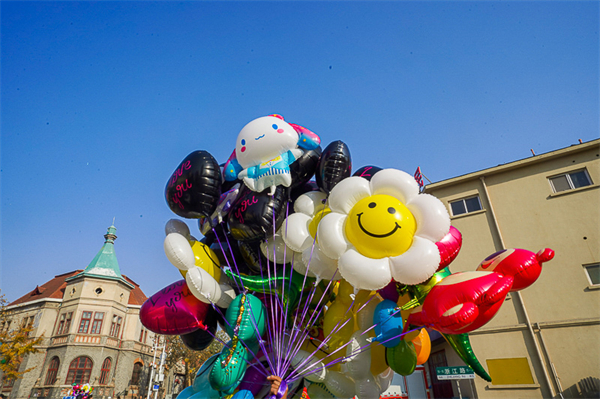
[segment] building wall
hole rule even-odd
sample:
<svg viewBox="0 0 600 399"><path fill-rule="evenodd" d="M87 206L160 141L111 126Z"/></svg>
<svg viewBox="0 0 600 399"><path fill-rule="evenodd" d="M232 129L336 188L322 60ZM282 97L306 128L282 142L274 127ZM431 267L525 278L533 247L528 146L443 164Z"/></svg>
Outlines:
<svg viewBox="0 0 600 399"><path fill-rule="evenodd" d="M463 233L463 247L457 258L450 266L451 272L475 270L479 263L489 255L503 248L523 248L535 252L548 246L556 251L555 258L544 265L541 276L535 284L517 294L510 294L494 319L477 331L470 334L475 353L485 368L487 359L525 357L531 363L535 387L505 387L501 389L478 378L475 382L478 398L501 398L512 397L535 398L557 396L560 388L572 395L577 392L576 385L585 377L600 378L600 286L591 287L583 265L600 262L600 173L599 140L427 186L427 192L441 199L451 212L449 202L477 194L480 198L483 210L453 217L451 223ZM594 185L560 193L553 193L548 177L577 170L586 167ZM447 344L437 342L433 349L446 348L446 354L452 351ZM527 322L531 323L532 334Z"/></svg>
<svg viewBox="0 0 600 399"><path fill-rule="evenodd" d="M152 360L151 345L155 334L149 333L144 344L139 341L142 326L139 317L140 305L128 305L131 288L120 281L89 277L83 277L67 283L63 300L45 300L22 304L13 308L11 329L19 328L23 319L34 316L32 336L43 336L43 342L37 347L41 352L24 357L20 370L35 367L15 382L9 397L11 399L23 399L31 397L63 398L71 387L66 381L70 363L79 356L88 356L94 364L89 382L95 389L95 397L99 399L114 397L120 393L122 398L145 395L149 384L148 371ZM83 311L104 312L104 318L100 334L90 334L93 318L90 323L88 334L78 334ZM60 363L55 384L46 387L45 382L51 359L56 356L60 359ZM69 331L57 336L57 328L59 316L69 312L74 312ZM108 385L99 386L102 364L108 356L112 361ZM139 386L129 387L135 361L139 361L144 365ZM121 330L117 338L109 336L113 315L122 316ZM95 342L80 342L91 339Z"/></svg>

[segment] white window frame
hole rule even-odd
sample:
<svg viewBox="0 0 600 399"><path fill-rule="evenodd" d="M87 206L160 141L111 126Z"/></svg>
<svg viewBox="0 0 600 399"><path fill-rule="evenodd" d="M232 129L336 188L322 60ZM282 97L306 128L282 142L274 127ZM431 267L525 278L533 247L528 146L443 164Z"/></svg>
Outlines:
<svg viewBox="0 0 600 399"><path fill-rule="evenodd" d="M559 193L568 191L593 185L593 182L586 168L574 170L571 171L555 175L548 177L548 181L553 192L554 193ZM579 187L575 187L571 177L571 173L572 174L583 171L584 172L590 184L587 186ZM561 176L565 176L569 185L569 189L560 191L557 191L552 180L553 179Z"/></svg>
<svg viewBox="0 0 600 399"><path fill-rule="evenodd" d="M592 280L588 270L589 267L600 266L600 263L591 263L589 264L584 264L583 266L586 276L588 280L590 288L591 287L596 287L600 288L600 282L598 283L594 283Z"/></svg>
<svg viewBox="0 0 600 399"><path fill-rule="evenodd" d="M483 210L483 208L479 194L476 194L453 200L448 201L449 206L452 216L460 216L476 212ZM473 198L477 198L479 203L480 209L473 211L469 211L466 204L466 200L470 199ZM464 213L455 214L451 204L462 201L465 209Z"/></svg>

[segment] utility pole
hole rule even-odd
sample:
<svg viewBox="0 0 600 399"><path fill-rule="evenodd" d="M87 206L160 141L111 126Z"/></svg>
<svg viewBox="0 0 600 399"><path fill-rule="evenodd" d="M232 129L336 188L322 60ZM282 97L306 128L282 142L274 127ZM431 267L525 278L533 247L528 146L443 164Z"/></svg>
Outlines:
<svg viewBox="0 0 600 399"><path fill-rule="evenodd" d="M157 383L162 383L164 379L164 365L166 357L165 350L165 342L163 341L161 346L161 350L160 363L158 374L156 376ZM157 399L158 391L157 389L155 392L154 399Z"/></svg>
<svg viewBox="0 0 600 399"><path fill-rule="evenodd" d="M151 372L149 382L148 390L146 399L150 399L151 393L153 389L155 382L162 382L164 378L163 369L164 371L165 353L165 348L166 344L161 340L161 336L155 334L153 342L153 358L151 366ZM160 366L157 374L155 376L155 369L157 368L156 361L156 356L159 349L161 350L160 361ZM154 399L157 399L158 390L155 391Z"/></svg>

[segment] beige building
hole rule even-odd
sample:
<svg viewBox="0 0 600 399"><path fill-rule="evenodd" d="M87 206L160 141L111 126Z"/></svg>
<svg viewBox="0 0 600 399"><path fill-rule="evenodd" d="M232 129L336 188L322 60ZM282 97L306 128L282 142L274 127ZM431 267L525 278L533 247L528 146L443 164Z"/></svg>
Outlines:
<svg viewBox="0 0 600 399"><path fill-rule="evenodd" d="M478 330L469 334L475 355L493 379L491 384L478 377L474 380L461 380L460 389L463 396L485 398L599 397L598 388L600 371L600 140L595 140L427 185L425 191L437 197L446 205L454 226L463 233L463 247L457 258L450 266L452 272L475 270L481 261L497 251L508 248L522 248L535 252L544 248L553 248L556 254L553 260L544 264L542 274L534 285L518 293L510 293L495 318ZM435 377L435 366L456 366L465 365L442 338L433 342L429 368L432 397L459 397L456 382L438 381Z"/></svg>
<svg viewBox="0 0 600 399"><path fill-rule="evenodd" d="M85 269L58 275L10 304L6 309L11 312L11 319L0 328L12 330L26 324L33 326L32 336L43 338L38 353L24 357L19 370L36 367L14 382L1 377L1 393L11 399L34 398L63 398L74 383L88 383L94 387L94 398L101 399L119 396L123 398L146 397L149 382L149 371L153 356L151 352L154 335L143 327L139 319L139 311L146 297L135 282L121 273L114 250L115 229L112 225L105 236L105 242L100 251Z"/></svg>

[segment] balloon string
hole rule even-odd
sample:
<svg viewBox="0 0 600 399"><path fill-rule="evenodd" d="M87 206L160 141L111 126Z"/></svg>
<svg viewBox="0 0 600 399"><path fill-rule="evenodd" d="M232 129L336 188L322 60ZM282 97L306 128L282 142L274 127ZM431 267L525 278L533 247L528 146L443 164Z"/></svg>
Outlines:
<svg viewBox="0 0 600 399"><path fill-rule="evenodd" d="M294 323L292 329L294 335L293 339L290 335L290 344L286 356L287 360L285 369L290 366L291 360L301 346L303 339L295 342L301 327L304 325L304 319L314 296L317 287L317 283L313 284L310 294L310 300L308 297L305 303L302 302L302 298L306 282L306 280L312 259L314 249L316 242L316 234L313 238L310 257L307 265L306 265L303 282L300 294L299 304L303 304L302 310L297 311L296 314L301 313L302 315L298 328L296 325L297 323L297 317L294 318ZM285 233L287 238L287 213L286 216L286 222ZM320 213L322 214L326 208L324 206ZM293 270L293 265L294 259L292 259L292 272ZM293 356L290 356L291 352L295 352ZM287 244L284 248L284 253L287 248ZM290 286L291 284L291 277L290 279ZM308 322L306 326L310 325ZM326 291L322 294L325 295Z"/></svg>
<svg viewBox="0 0 600 399"><path fill-rule="evenodd" d="M398 338L411 332L419 330L419 328L417 328L400 334L381 342L372 342L357 349L352 352L348 355L341 358L335 360L323 366L316 370L311 371L307 373L303 373L296 376L292 379L287 379L288 383L291 383L296 380L304 377L309 374L317 372L321 370L332 366L340 362L342 362L350 358L367 350L370 350L369 346L376 344L381 345L387 342ZM349 342L342 347L338 349L339 350L351 343ZM314 363L312 366L317 365ZM304 368L307 370L309 368Z"/></svg>
<svg viewBox="0 0 600 399"><path fill-rule="evenodd" d="M309 326L312 324L313 320L317 320L321 312L324 310L325 304L321 305L322 302L329 290L329 289L333 282L338 271L336 270L333 275L327 286L323 292L315 308L315 312L310 316L308 321L305 325ZM309 330L305 329L302 333L301 339L297 340L296 347L294 352L290 358L293 359L300 349L304 340L309 334ZM300 324L300 328L301 326L304 324ZM318 351L320 347L316 349Z"/></svg>
<svg viewBox="0 0 600 399"><path fill-rule="evenodd" d="M354 306L355 299L353 299L350 305L342 317L337 323L332 330L328 335L321 343L313 353L302 361L296 368L302 367L306 362L320 350L320 348L326 345L329 340L350 321L354 321L353 318L346 318L347 313ZM291 374L294 375L298 373L294 372ZM340 323L344 322L340 327ZM334 352L333 353L337 352L337 350ZM331 354L327 356L326 357L330 356Z"/></svg>
<svg viewBox="0 0 600 399"><path fill-rule="evenodd" d="M297 370L303 367L315 354L322 346L326 344L329 339L349 322L354 320L351 318L346 319L340 327L336 329L343 319L343 317L336 325L332 331L319 346L316 350L297 365L295 370L288 377L287 381L292 381L289 379L298 375ZM327 355L322 359L325 359L334 354L347 345L349 342L348 343L335 350Z"/></svg>
<svg viewBox="0 0 600 399"><path fill-rule="evenodd" d="M285 355L282 357L281 362L280 372L287 369L287 357L289 354L289 349L293 341L291 334L290 334L286 344L284 346ZM288 321L288 317L289 307L292 305L289 296L285 304L285 306L283 329L285 330L287 326ZM294 258L292 257L290 268L289 280L288 287L288 292L291 292L292 284L293 273L294 269ZM286 206L285 231L287 237L288 218L289 214L289 208L290 200L289 197ZM283 273L284 277L286 274L286 265L287 245L284 245ZM302 295L304 288L303 286L300 291L300 298L298 303L302 302L301 301ZM283 287L285 287L285 280L283 280ZM275 228L274 230L274 241L275 239ZM274 257L275 255L275 245L274 247Z"/></svg>
<svg viewBox="0 0 600 399"><path fill-rule="evenodd" d="M357 314L373 300L376 296L377 295L372 295L368 300L368 301L361 305L359 309L355 312L353 313ZM309 359L319 350L320 346L319 346L315 352L306 358L304 362L301 362L300 366L297 369L305 363ZM332 337L334 333L337 333L337 331L332 331L328 336L323 342L324 344ZM351 305L351 306L347 309L351 309L354 303L354 299ZM352 319L347 319L346 323L351 320ZM347 314L348 310L347 310L343 317ZM332 354L336 352L337 352L337 350L332 353ZM324 358L326 358L331 355L329 355ZM343 328L343 326L339 328Z"/></svg>
<svg viewBox="0 0 600 399"><path fill-rule="evenodd" d="M272 295L269 287L269 294L265 287L265 282L263 271L262 263L262 259L259 254L259 267L261 275L261 281L263 288L264 295L268 295L268 298L265 297L265 305L268 299L270 304L269 308L269 312L265 312L267 317L267 333L269 338L269 342L273 343L274 339L273 335L271 331L272 327L271 325L273 321L273 308ZM273 366L272 362L270 358L270 354L264 351L265 357L266 357L271 368L273 371ZM272 349L272 343L271 346Z"/></svg>
<svg viewBox="0 0 600 399"><path fill-rule="evenodd" d="M279 337L277 345L276 371L276 375L279 376L281 375L281 355L284 337L283 332L285 328L285 325L282 326L281 323L283 321L283 317L279 317L277 325L277 330ZM276 220L275 213L274 211L272 216L273 220L272 227L273 231L273 235L274 253L275 251ZM283 301L285 297L285 282L283 279L281 286L281 300ZM277 266L275 253L272 263L275 275L277 275ZM285 259L284 261L282 275L285 276ZM283 306L279 308L283 311ZM278 302L283 305L283 302Z"/></svg>
<svg viewBox="0 0 600 399"><path fill-rule="evenodd" d="M213 233L214 233L222 253L224 257L228 267L231 269L231 265L228 257L226 252L223 247L220 239L219 236L216 231L215 228L212 228ZM233 253L231 246L229 244L228 240L227 240L232 259L238 276L240 275ZM242 281L240 277L240 279L239 284L236 278L233 278L234 282L239 291L243 291L244 286ZM227 235L228 234L224 233L226 239L227 239ZM240 287L241 284L241 289Z"/></svg>

